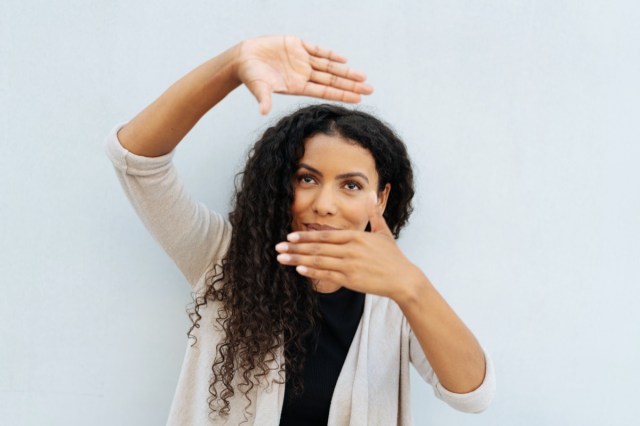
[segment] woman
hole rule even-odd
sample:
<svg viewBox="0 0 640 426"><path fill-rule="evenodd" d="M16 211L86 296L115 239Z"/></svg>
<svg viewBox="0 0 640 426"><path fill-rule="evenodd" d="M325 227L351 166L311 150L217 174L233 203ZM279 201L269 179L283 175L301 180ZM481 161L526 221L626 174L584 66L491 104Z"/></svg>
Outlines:
<svg viewBox="0 0 640 426"><path fill-rule="evenodd" d="M487 408L495 387L491 363L474 337L438 293L422 271L406 258L394 241L410 215L413 192L412 170L403 144L385 124L367 114L329 105L317 105L298 110L267 130L251 151L228 220L189 199L171 163L172 150L206 112L242 83L257 97L261 114L270 112L272 92L355 103L372 91L363 74L345 66L346 58L290 36L249 39L192 70L126 125L115 129L107 140L107 150L127 194L142 220L191 283L195 296L189 345L170 414L168 424L237 424L243 422L260 425L340 424L410 424L408 367L411 361L438 396L458 410L476 412Z"/></svg>

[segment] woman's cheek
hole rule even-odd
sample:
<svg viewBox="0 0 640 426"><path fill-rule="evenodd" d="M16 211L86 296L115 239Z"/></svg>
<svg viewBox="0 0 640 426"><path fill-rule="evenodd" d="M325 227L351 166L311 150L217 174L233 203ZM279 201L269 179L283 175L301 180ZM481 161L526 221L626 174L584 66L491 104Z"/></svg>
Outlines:
<svg viewBox="0 0 640 426"><path fill-rule="evenodd" d="M368 198L365 196L361 196L351 204L350 209L350 215L352 219L352 222L357 223L356 228L360 230L364 230L369 222L368 207Z"/></svg>

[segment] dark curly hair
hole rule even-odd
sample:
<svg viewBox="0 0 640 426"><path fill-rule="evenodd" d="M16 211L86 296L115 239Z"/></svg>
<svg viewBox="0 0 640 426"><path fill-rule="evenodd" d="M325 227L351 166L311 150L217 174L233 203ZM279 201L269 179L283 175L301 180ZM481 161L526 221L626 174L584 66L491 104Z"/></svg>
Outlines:
<svg viewBox="0 0 640 426"><path fill-rule="evenodd" d="M318 317L315 292L310 280L296 273L294 268L284 267L277 262L274 246L285 239L291 228L292 218L290 208L294 199L293 177L304 152L306 139L316 134L338 135L351 140L369 150L374 159L379 177L379 191L388 183L392 187L383 216L396 239L412 212L411 201L414 195L412 167L405 146L389 127L370 114L333 105L323 104L305 107L279 120L276 125L268 128L249 153L245 169L237 176L235 197L229 218L232 228L230 245L221 267L215 268L207 278L207 291L196 297L190 315L192 325L188 333L189 337L201 318L199 311L209 301L222 301L217 320L224 333L224 339L217 347L208 401L211 412L226 416L230 409L229 399L240 388L247 400L245 415L251 403L248 393L270 372L269 363L276 359L279 348L284 347L284 365L278 365L279 377L287 377L286 382L298 396L302 391L302 370L305 357L309 350L304 343L316 328Z"/></svg>

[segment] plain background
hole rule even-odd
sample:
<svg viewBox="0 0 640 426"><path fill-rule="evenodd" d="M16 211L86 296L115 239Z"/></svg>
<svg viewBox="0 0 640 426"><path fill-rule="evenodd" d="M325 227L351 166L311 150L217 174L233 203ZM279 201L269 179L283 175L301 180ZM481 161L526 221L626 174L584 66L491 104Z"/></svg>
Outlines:
<svg viewBox="0 0 640 426"><path fill-rule="evenodd" d="M418 189L415 213L399 244L423 270L491 353L496 366L498 389L493 405L482 415L459 414L435 398L430 388L413 375L413 412L416 425L634 425L640 369L639 269L640 205L639 139L640 3L632 1L400 1L153 1L1 1L0 10L0 424L7 425L154 425L165 423L183 357L188 323L185 308L192 299L184 279L135 217L103 152L104 136L118 123L128 120L185 72L244 38L266 34L291 33L347 55L352 66L365 71L376 90L360 107L387 120L406 141L415 165ZM242 87L206 116L179 148L175 161L190 191L213 209L228 211L234 173L241 167L248 147L272 121L310 99L276 97L272 115L262 118L250 93Z"/></svg>

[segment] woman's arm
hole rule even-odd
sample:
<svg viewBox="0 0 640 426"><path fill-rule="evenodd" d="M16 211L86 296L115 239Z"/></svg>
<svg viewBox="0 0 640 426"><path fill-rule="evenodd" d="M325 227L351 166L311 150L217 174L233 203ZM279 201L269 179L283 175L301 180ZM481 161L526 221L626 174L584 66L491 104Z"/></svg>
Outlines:
<svg viewBox="0 0 640 426"><path fill-rule="evenodd" d="M346 58L333 52L313 45L291 36L269 36L244 41L197 67L174 84L118 132L118 138L123 147L135 154L147 157L156 157L169 153L205 114L228 94L240 85L244 83L259 101L261 114L267 114L271 107L271 96L273 92L285 94L309 96L352 103L360 102L360 94L370 94L373 88L363 83L366 75L345 66Z"/></svg>
<svg viewBox="0 0 640 426"><path fill-rule="evenodd" d="M372 232L342 231L296 232L289 235L287 241L276 246L276 251L289 256L278 256L279 263L295 266L299 273L312 279L337 283L359 292L379 295L393 299L400 307L440 383L450 392L460 394L468 393L479 387L485 378L486 365L483 351L474 336L437 291L422 271L401 252L376 203L376 197L373 193L368 216Z"/></svg>
<svg viewBox="0 0 640 426"><path fill-rule="evenodd" d="M400 307L408 321L411 328L439 381L448 391L459 394L469 393L481 386L485 378L486 366L483 351L472 333L438 292L426 276L415 266L415 278L404 282L403 288L398 288L393 298Z"/></svg>
<svg viewBox="0 0 640 426"><path fill-rule="evenodd" d="M299 95L315 96L327 99L341 99L347 102L358 102L360 93L371 93L371 88L361 83L365 76L344 66L345 58L292 37L263 37L242 42L196 68L174 84L154 102L123 127L108 136L106 148L124 190L145 226L177 265L191 284L196 285L212 261L225 254L230 234L230 228L224 219L190 197L171 162L171 152L203 115L240 84L244 83L259 101L262 114L269 112L271 92Z"/></svg>

